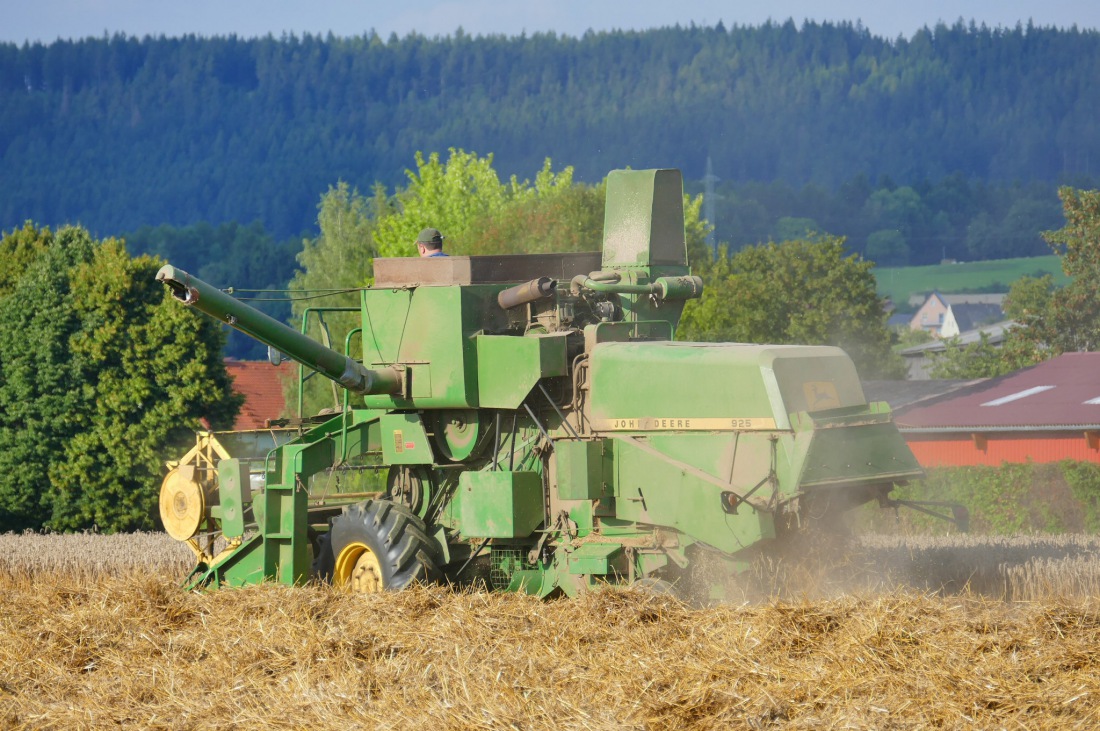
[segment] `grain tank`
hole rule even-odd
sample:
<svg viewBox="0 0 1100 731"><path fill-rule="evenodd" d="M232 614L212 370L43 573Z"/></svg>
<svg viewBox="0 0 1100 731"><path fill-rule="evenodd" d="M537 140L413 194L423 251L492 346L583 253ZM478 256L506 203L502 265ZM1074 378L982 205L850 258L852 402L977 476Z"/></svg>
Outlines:
<svg viewBox="0 0 1100 731"><path fill-rule="evenodd" d="M243 331L341 385L348 395L348 408L289 435L249 462L228 454L212 459L204 475L171 473L162 492L162 516L189 515L173 534L182 540L224 535L229 545L217 554L199 550L192 585L240 585L266 580L295 583L317 578L361 592L399 589L415 581L460 581L479 576L495 589L573 595L599 584L639 582L718 594L721 582L761 550L783 542L812 522L830 522L848 509L876 499L887 504L893 486L921 474L884 404L866 402L850 357L835 347L680 342L674 336L685 301L700 296L703 282L687 268L681 175L677 170L614 171L608 177L603 247L601 253L375 259L375 284L359 292L362 348L353 355L325 347L170 265L157 274L178 300ZM383 495L310 495L311 478L366 459L389 475Z"/></svg>

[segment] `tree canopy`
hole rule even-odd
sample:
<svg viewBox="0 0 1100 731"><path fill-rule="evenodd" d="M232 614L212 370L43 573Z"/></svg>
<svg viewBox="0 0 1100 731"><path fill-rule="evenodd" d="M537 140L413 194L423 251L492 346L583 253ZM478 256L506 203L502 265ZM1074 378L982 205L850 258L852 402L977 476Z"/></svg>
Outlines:
<svg viewBox="0 0 1100 731"><path fill-rule="evenodd" d="M415 157L417 170L406 170L407 185L396 192L379 211L375 234L380 256L408 256L412 251L412 243L421 229L428 226L440 229L446 237L445 251L458 254L529 253L599 248L603 218L603 189L574 182L571 166L554 173L550 159L544 160L533 181L513 177L503 183L493 165L493 154L481 158L475 153L451 148L445 161L435 152L426 157L419 151Z"/></svg>
<svg viewBox="0 0 1100 731"><path fill-rule="evenodd" d="M1017 250L1037 245L1043 217L1056 212L1054 185L1097 174L1090 161L1100 159L1100 88L1094 82L1100 58L1100 34L1094 30L937 24L904 38L879 38L858 24L786 21L753 26L699 26L591 33L575 38L545 33L515 36L334 36L129 38L121 35L0 47L0 226L13 227L28 219L55 225L79 221L100 235L119 234L149 225L259 220L281 242L310 228L316 195L340 179L361 190L405 184L402 171L416 150L445 154L451 147L495 153L494 165L505 177L537 170L545 157L574 165L576 179L593 184L615 168L680 167L689 180L702 180L709 156L724 199L716 208L719 239L736 247L787 236L767 229L781 216L814 218L820 230L848 237L850 248L861 253L870 233L898 230L916 263L930 255L987 259L1001 245ZM1023 186L1043 183L1042 209L983 201L986 184L1011 189L1017 179ZM762 203L770 217L753 216L773 182L799 194L801 211L778 210L776 202ZM931 201L929 188L957 175L968 184L953 197L945 187ZM874 191L884 190L892 200L868 201L859 178ZM965 223L977 222L976 201L988 216L971 233Z"/></svg>
<svg viewBox="0 0 1100 731"><path fill-rule="evenodd" d="M1062 258L1063 272L1072 279L1068 285L1052 292L1043 328L1037 324L1033 340L1045 342L1054 352L1069 352L1092 351L1100 349L1100 190L1082 191L1064 187L1059 191L1067 224L1062 228L1045 235L1052 248Z"/></svg>
<svg viewBox="0 0 1100 731"><path fill-rule="evenodd" d="M848 252L841 237L824 236L748 247L731 256L720 256L703 271L705 289L701 299L687 303L677 338L693 340L788 344L830 344L845 348L864 378L902 377L905 369L899 358L891 353L882 300L877 296L872 263Z"/></svg>
<svg viewBox="0 0 1100 731"><path fill-rule="evenodd" d="M292 314L289 305L279 290L284 290L295 271L295 256L300 246L300 239L276 241L258 220L248 225L229 222L215 226L205 222L183 227L164 225L142 227L124 236L129 251L135 255L146 254L161 258L219 288L233 288L235 294L278 320L285 320ZM260 359L266 356L266 347L252 339L232 329L228 334L227 355L241 359ZM275 290L254 292L248 290Z"/></svg>
<svg viewBox="0 0 1100 731"><path fill-rule="evenodd" d="M191 439L205 416L213 426L229 426L241 401L233 392L220 353L225 340L216 323L179 307L154 278L161 261L148 257L129 258L121 240L96 241L83 228L67 227L55 232L29 225L0 239L0 251L24 251L28 265L0 296L0 531L30 528L123 530L152 528L156 523L156 504L163 463Z"/></svg>
<svg viewBox="0 0 1100 731"><path fill-rule="evenodd" d="M328 307L359 308L360 302L357 289L373 281L373 260L378 254L375 232L376 222L385 205L385 191L378 188L369 198L342 182L326 191L318 205L317 222L319 233L315 238L302 240L302 249L297 256L298 269L289 285L292 309L295 320L300 323L307 308ZM326 337L339 348L346 334L360 325L361 317L354 312L330 312L310 319L306 324L308 335L323 342ZM340 395L327 383L315 378L310 380L302 394L303 413L311 414L340 404ZM296 404L299 396L298 380L293 378L284 385L288 404Z"/></svg>
<svg viewBox="0 0 1100 731"><path fill-rule="evenodd" d="M1066 352L1094 351L1100 348L1100 191L1063 188L1059 191L1066 223L1061 229L1043 234L1053 251L1061 257L1063 270L1071 279L1069 284L1059 289L1054 289L1051 277L1023 277L1011 286L1005 305L1005 314L1016 323L1007 331L1002 348L991 347L987 340L969 347L950 341L946 351L938 357L932 371L934 377L975 377L1001 375Z"/></svg>

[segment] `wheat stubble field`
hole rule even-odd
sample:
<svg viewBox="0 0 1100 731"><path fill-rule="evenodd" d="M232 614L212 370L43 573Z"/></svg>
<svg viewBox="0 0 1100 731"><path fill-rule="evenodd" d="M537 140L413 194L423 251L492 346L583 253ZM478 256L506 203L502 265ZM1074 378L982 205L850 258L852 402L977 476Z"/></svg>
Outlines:
<svg viewBox="0 0 1100 731"><path fill-rule="evenodd" d="M1090 537L987 539L865 539L839 572L776 565L759 571L754 598L701 609L634 591L601 591L573 600L552 601L434 587L381 596L346 596L323 586L288 588L272 585L200 594L184 594L176 585L187 564L187 551L163 535L130 536L0 536L0 728L119 728L210 729L246 728L621 729L848 729L1000 728L1055 729L1100 727L1100 604L1096 599L1100 542ZM958 584L970 575L982 593Z"/></svg>

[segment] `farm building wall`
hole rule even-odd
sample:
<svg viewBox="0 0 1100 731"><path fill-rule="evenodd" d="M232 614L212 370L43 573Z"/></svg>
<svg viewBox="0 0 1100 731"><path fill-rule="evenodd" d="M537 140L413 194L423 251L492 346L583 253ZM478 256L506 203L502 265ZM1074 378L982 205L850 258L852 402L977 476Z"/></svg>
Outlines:
<svg viewBox="0 0 1100 731"><path fill-rule="evenodd" d="M1100 435L1079 431L1067 432L1015 432L959 434L905 434L906 441L922 467L967 466L999 466L1003 463L1050 463L1068 459L1100 463Z"/></svg>
<svg viewBox="0 0 1100 731"><path fill-rule="evenodd" d="M1003 463L1047 463L1065 460L1100 463L1100 378L1100 352L1064 353L1042 363L999 377L975 382L958 389L946 381L941 393L899 404L894 413L895 422L922 466L999 465ZM899 388L898 392L903 394L912 389Z"/></svg>

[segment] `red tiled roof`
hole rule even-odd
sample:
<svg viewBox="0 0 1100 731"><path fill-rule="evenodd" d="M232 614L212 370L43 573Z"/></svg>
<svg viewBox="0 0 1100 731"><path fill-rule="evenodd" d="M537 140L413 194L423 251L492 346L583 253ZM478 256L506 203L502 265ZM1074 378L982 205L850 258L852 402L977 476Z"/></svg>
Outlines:
<svg viewBox="0 0 1100 731"><path fill-rule="evenodd" d="M286 370L286 366L276 367L265 361L240 361L227 359L225 363L227 371L233 381L234 390L244 395L245 399L232 429L236 430L247 429L260 429L265 427L265 420L282 417L285 406L285 399L283 394L282 375Z"/></svg>
<svg viewBox="0 0 1100 731"><path fill-rule="evenodd" d="M1029 429L1063 429L1100 428L1100 352L1067 353L1038 365L958 391L933 403L895 411L895 422L904 430Z"/></svg>

